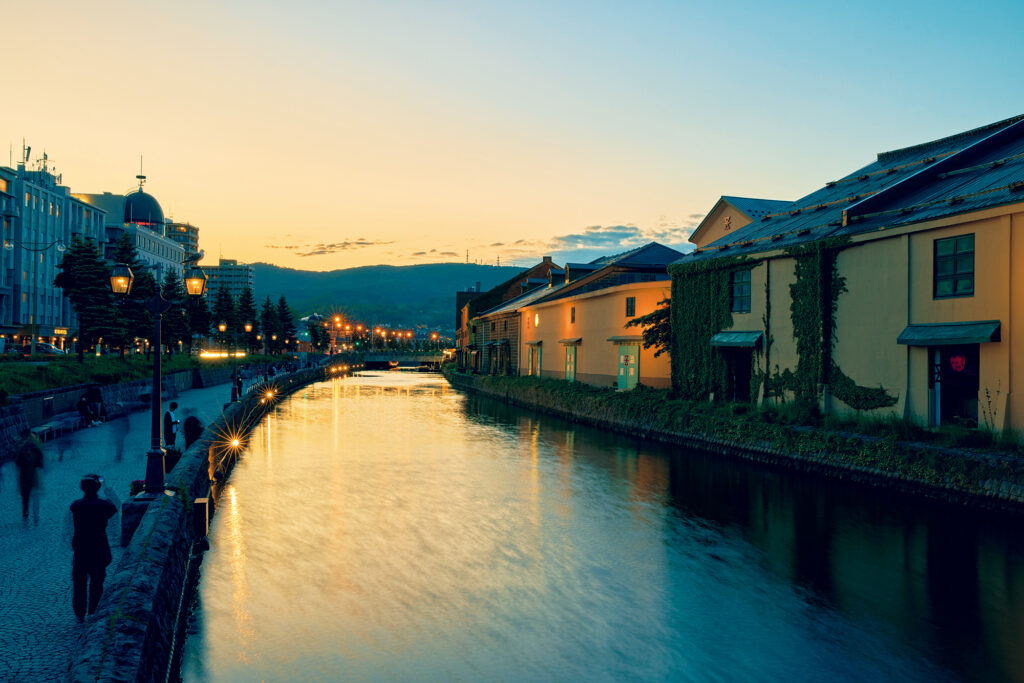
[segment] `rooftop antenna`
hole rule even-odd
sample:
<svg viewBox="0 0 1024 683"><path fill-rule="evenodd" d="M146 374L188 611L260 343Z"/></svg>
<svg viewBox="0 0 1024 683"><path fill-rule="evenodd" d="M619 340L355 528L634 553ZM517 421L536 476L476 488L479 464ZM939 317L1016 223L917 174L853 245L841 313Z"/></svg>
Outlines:
<svg viewBox="0 0 1024 683"><path fill-rule="evenodd" d="M143 157L144 156L140 155L140 169L139 174L135 177L139 182L139 192L141 192L146 179L146 177L143 173Z"/></svg>

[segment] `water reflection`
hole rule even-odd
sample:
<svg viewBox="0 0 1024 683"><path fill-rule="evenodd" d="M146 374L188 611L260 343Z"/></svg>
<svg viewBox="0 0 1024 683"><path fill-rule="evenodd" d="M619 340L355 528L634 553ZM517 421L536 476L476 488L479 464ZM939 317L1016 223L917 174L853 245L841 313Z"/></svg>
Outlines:
<svg viewBox="0 0 1024 683"><path fill-rule="evenodd" d="M1012 521L897 497L597 432L477 397L464 397L435 377L389 374L330 380L284 402L259 428L234 474L212 532L214 546L204 562L199 607L187 645L183 675L186 680L394 680L455 679L554 680L582 679L709 680L1024 680L1024 553Z"/></svg>

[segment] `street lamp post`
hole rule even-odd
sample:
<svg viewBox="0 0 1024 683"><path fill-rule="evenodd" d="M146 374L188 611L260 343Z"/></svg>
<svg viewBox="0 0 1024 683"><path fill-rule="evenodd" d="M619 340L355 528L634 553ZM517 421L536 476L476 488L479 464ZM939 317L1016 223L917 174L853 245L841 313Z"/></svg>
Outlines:
<svg viewBox="0 0 1024 683"><path fill-rule="evenodd" d="M151 396L151 447L147 454L145 489L146 493L158 493L164 491L164 458L165 452L161 445L162 375L162 324L162 316L174 302L165 300L159 290L144 304L154 319L154 345L153 378ZM116 294L128 295L135 277L127 264L118 264L113 267L110 277L111 290ZM194 265L186 271L184 279L187 293L191 296L201 296L206 288L206 276L199 267ZM185 259L185 263L195 262L202 257L200 253Z"/></svg>

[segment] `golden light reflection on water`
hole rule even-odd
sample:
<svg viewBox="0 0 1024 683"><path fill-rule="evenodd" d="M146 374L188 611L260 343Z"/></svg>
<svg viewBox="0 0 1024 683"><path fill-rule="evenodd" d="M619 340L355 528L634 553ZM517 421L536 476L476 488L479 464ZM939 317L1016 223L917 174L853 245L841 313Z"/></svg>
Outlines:
<svg viewBox="0 0 1024 683"><path fill-rule="evenodd" d="M231 603L235 621L235 632L238 638L238 656L241 662L250 663L250 647L255 631L248 609L250 596L246 575L246 555L242 520L237 491L234 486L228 485L224 495L228 503L224 511L226 532L224 539L229 546L229 561L231 572L233 590Z"/></svg>
<svg viewBox="0 0 1024 683"><path fill-rule="evenodd" d="M476 405L435 378L393 373L332 380L285 401L259 426L235 470L214 523L200 587L201 627L185 649L204 663L185 672L185 681L284 680L505 680L680 679L699 671L719 680L779 678L845 679L854 670L867 679L944 677L924 655L934 627L925 621L945 594L928 587L927 580L957 563L963 541L930 565L936 535L903 513L875 528L810 487L811 498L794 494L780 477L711 461L564 424L496 403ZM1024 569L997 543L979 556L973 574L961 566L953 572L958 586L986 576L976 609L1008 671L1019 671L1020 617L1005 617L1024 610Z"/></svg>

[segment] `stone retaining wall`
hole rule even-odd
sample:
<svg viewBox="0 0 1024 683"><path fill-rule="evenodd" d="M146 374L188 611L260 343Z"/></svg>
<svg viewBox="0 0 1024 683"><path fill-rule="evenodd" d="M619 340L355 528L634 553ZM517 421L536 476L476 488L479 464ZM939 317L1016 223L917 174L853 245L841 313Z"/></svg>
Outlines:
<svg viewBox="0 0 1024 683"><path fill-rule="evenodd" d="M195 370L194 382L193 387L198 388L209 387L230 382L232 375L232 369L229 367L221 368L204 368Z"/></svg>
<svg viewBox="0 0 1024 683"><path fill-rule="evenodd" d="M750 461L832 477L965 505L1005 510L1017 513L1024 512L1024 484L1020 483L1024 460L1011 455L943 448L914 443L892 443L876 437L830 433L811 428L762 425L765 435L747 441L722 437L729 425L722 421L722 431L711 430L701 433L674 431L650 424L641 424L640 415L619 414L607 399L590 399L567 405L540 387L504 388L498 389L483 376L469 375L448 371L444 377L455 387L580 423ZM926 461L933 470L950 470L965 464L971 473L955 482L947 478L943 482L930 481L901 472L907 463ZM846 453L838 453L839 446L855 443L854 450L892 448L892 459L885 467L866 466L844 459ZM789 448L779 449L768 439L768 429L786 430ZM821 438L837 446L837 452L821 452Z"/></svg>
<svg viewBox="0 0 1024 683"><path fill-rule="evenodd" d="M16 395L10 397L12 403L20 404L30 428L46 422L48 418L59 413L77 411L76 403L89 384L79 384Z"/></svg>
<svg viewBox="0 0 1024 683"><path fill-rule="evenodd" d="M165 680L177 640L183 634L186 593L183 589L193 560L193 546L198 537L193 524L193 500L208 497L214 502L238 455L217 441L217 434L226 431L248 433L272 406L260 404L260 397L254 392L227 407L222 416L205 430L202 437L186 451L166 479L166 486L174 495L155 495L118 564L108 576L105 593L95 617L90 623L73 657L68 680L76 682ZM324 369L316 368L276 377L274 383L280 397L325 377Z"/></svg>

